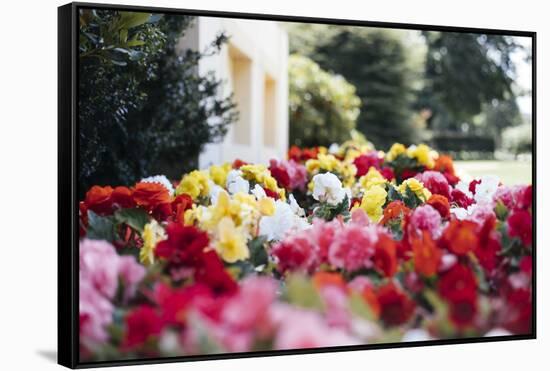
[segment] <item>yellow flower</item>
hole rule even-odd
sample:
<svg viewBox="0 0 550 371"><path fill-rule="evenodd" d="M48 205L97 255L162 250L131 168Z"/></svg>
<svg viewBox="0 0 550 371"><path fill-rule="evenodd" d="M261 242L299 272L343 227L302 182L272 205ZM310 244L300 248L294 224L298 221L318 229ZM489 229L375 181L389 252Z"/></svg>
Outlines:
<svg viewBox="0 0 550 371"><path fill-rule="evenodd" d="M225 262L232 263L241 260L247 259L249 256L249 252L246 241L246 237L241 228L237 228L233 220L229 217L223 217L220 221L217 227L217 237L214 243L215 249Z"/></svg>
<svg viewBox="0 0 550 371"><path fill-rule="evenodd" d="M259 209L262 215L267 216L272 216L275 212L275 202L272 198L268 197L261 198L258 202Z"/></svg>
<svg viewBox="0 0 550 371"><path fill-rule="evenodd" d="M406 149L404 145L399 143L394 143L386 155L386 159L389 161L393 161L394 160L400 155L406 152Z"/></svg>
<svg viewBox="0 0 550 371"><path fill-rule="evenodd" d="M276 193L277 193L282 200L286 200L286 197L284 189L279 188L276 179L272 177L270 172L265 165L259 164L251 164L247 165L243 165L240 169L243 174L243 178L250 181L253 181L267 189Z"/></svg>
<svg viewBox="0 0 550 371"><path fill-rule="evenodd" d="M231 164L229 163L225 163L221 166L217 165L212 165L209 169L209 173L210 177L214 183L220 186L225 188L226 185L227 175L232 168Z"/></svg>
<svg viewBox="0 0 550 371"><path fill-rule="evenodd" d="M412 146L408 148L407 152L408 156L417 160L421 164L425 166L430 169L434 168L435 163L433 154L431 150L426 144L421 144L417 146Z"/></svg>
<svg viewBox="0 0 550 371"><path fill-rule="evenodd" d="M386 202L387 192L382 186L378 185L372 185L369 189L365 191L360 206L367 214L372 222L378 222L383 214L383 206Z"/></svg>
<svg viewBox="0 0 550 371"><path fill-rule="evenodd" d="M144 242L142 248L140 249L139 256L141 263L148 265L154 264L155 261L154 256L154 251L156 247L157 243L165 239L166 235L164 230L157 221L153 219L151 222L145 225L142 235L143 241Z"/></svg>
<svg viewBox="0 0 550 371"><path fill-rule="evenodd" d="M209 195L210 187L208 183L209 179L208 174L203 171L195 170L185 175L176 189L176 196L185 193L192 197L193 200L195 200L199 197L205 197Z"/></svg>
<svg viewBox="0 0 550 371"><path fill-rule="evenodd" d="M359 181L362 187L366 190L367 190L373 186L378 185L384 185L387 181L381 173L374 167L370 167L370 168L367 173L359 179Z"/></svg>
<svg viewBox="0 0 550 371"><path fill-rule="evenodd" d="M402 182L398 189L400 193L405 194L407 187L421 199L421 200L426 201L431 196L431 192L423 186L421 182L414 178L409 178Z"/></svg>

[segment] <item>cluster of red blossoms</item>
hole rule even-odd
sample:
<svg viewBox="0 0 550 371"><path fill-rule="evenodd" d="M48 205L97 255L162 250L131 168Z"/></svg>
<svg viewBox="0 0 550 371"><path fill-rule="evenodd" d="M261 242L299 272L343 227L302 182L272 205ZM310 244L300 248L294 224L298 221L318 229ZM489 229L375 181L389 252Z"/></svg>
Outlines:
<svg viewBox="0 0 550 371"><path fill-rule="evenodd" d="M451 157L443 155L432 156L425 148L396 146L390 156L358 145L330 153L326 148L290 148L287 160L272 160L264 166L250 166L246 177L241 168L247 163L239 160L216 168L216 179L205 170L186 179L210 190L193 196L173 190L179 184L158 176L145 179L130 187L93 186L80 203L81 269L80 335L82 359L95 360L282 349L308 348L360 344L384 341L409 341L519 334L532 332L533 232L532 186L507 186L488 176L466 182L457 177ZM237 191L223 183L224 176L240 183ZM342 195L337 204L326 201L335 195Z"/></svg>

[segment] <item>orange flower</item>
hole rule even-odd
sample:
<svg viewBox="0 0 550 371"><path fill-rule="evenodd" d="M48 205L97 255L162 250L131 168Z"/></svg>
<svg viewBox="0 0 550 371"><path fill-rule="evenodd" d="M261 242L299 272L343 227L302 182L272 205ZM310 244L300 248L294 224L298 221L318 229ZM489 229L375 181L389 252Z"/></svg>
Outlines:
<svg viewBox="0 0 550 371"><path fill-rule="evenodd" d="M479 241L477 233L477 224L468 220L462 221L453 218L443 233L441 240L442 245L450 251L458 255L464 255L471 251L473 251L477 248Z"/></svg>
<svg viewBox="0 0 550 371"><path fill-rule="evenodd" d="M111 197L113 192L113 188L109 186L103 187L95 185L86 193L85 201L86 209L91 210L96 213L103 215L110 214L112 211L112 201Z"/></svg>
<svg viewBox="0 0 550 371"><path fill-rule="evenodd" d="M434 167L434 169L443 173L448 173L452 175L455 175L454 165L453 162L452 157L451 157L447 155L439 155L439 156L436 161Z"/></svg>
<svg viewBox="0 0 550 371"><path fill-rule="evenodd" d="M379 238L375 247L375 252L373 258L375 268L382 272L385 276L392 277L396 273L397 269L396 246L394 240L385 234L381 234Z"/></svg>
<svg viewBox="0 0 550 371"><path fill-rule="evenodd" d="M184 219L184 215L185 211L191 208L193 204L193 200L192 199L189 195L185 194L181 194L176 197L172 203L172 209L175 210L175 221L183 223Z"/></svg>
<svg viewBox="0 0 550 371"><path fill-rule="evenodd" d="M336 272L326 272L320 271L315 273L312 279L314 286L318 289L329 286L334 286L340 288L345 291L347 291L346 283L341 274Z"/></svg>
<svg viewBox="0 0 550 371"><path fill-rule="evenodd" d="M117 205L122 208L131 208L135 206L135 203L133 198L133 194L132 190L127 187L119 186L114 189L111 197L112 203Z"/></svg>
<svg viewBox="0 0 550 371"><path fill-rule="evenodd" d="M134 200L136 204L144 208L150 212L156 209L160 206L166 204L170 204L172 200L170 195L168 189L162 185L158 183L150 182L140 182L136 184L133 195Z"/></svg>
<svg viewBox="0 0 550 371"><path fill-rule="evenodd" d="M436 209L440 214L442 218L449 218L450 216L450 205L448 200L446 197L439 194L433 194L427 202L430 205Z"/></svg>
<svg viewBox="0 0 550 371"><path fill-rule="evenodd" d="M415 271L425 276L432 276L436 273L443 254L440 248L438 248L428 232L424 230L422 238L414 238L412 241L412 245Z"/></svg>
<svg viewBox="0 0 550 371"><path fill-rule="evenodd" d="M396 200L389 203L386 207L383 212L383 217L380 223L385 225L389 221L394 219L403 217L409 214L412 211L401 201Z"/></svg>

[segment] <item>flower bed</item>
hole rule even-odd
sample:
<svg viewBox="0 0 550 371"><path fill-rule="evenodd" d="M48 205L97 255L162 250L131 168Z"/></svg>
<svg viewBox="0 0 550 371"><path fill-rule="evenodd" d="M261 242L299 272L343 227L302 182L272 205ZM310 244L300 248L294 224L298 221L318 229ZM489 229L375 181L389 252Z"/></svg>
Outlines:
<svg viewBox="0 0 550 371"><path fill-rule="evenodd" d="M532 186L506 186L490 175L465 183L456 176L451 157L440 155L424 145L406 147L395 143L387 153L375 150L367 143L348 142L329 148L291 148L286 161L271 160L269 166L236 161L185 174L180 181L172 183L163 176L147 177L131 187L93 186L80 204L80 344L82 360L122 359L211 353L303 348L531 333L532 321Z"/></svg>

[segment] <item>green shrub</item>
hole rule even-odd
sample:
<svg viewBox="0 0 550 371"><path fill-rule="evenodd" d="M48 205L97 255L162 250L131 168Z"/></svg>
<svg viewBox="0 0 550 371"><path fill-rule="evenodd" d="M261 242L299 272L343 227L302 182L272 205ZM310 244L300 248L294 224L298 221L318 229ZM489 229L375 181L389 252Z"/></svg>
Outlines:
<svg viewBox="0 0 550 371"><path fill-rule="evenodd" d="M206 52L189 50L183 54L175 49L177 42L194 21L193 17L177 15L159 15L131 12L81 10L80 16L79 101L79 182L81 194L93 184L131 184L143 177L163 173L172 178L177 178L184 172L196 167L198 156L205 144L223 139L228 125L236 119L235 106L230 98L218 98L221 82L212 74L201 76L197 74L199 59L217 52L226 40L225 35L219 35Z"/></svg>
<svg viewBox="0 0 550 371"><path fill-rule="evenodd" d="M289 58L289 119L290 143L300 146L330 145L335 142L342 142L350 138L350 133L355 127L359 111L360 101L355 92L355 87L347 82L342 76L334 75L322 70L319 65L308 58L292 54Z"/></svg>
<svg viewBox="0 0 550 371"><path fill-rule="evenodd" d="M502 134L502 147L504 150L516 155L523 153L532 153L532 128L530 124L523 124L518 126L505 129Z"/></svg>

